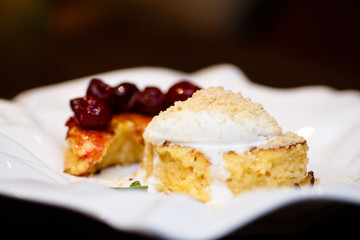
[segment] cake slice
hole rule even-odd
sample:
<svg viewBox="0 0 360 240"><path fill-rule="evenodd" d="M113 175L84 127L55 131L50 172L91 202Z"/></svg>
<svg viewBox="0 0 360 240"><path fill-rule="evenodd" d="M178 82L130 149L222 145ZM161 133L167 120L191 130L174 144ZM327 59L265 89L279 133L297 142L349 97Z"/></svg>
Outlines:
<svg viewBox="0 0 360 240"><path fill-rule="evenodd" d="M68 129L66 140L68 144L68 148L65 154L64 167L64 172L78 176L87 176L100 170L112 165L118 165L125 166L130 164L139 163L143 159L144 143L142 135L146 126L150 122L151 117L141 115L133 113L126 113L113 116L108 128L101 130L96 130L84 129L76 124L74 118L70 118L67 123Z"/></svg>
<svg viewBox="0 0 360 240"><path fill-rule="evenodd" d="M144 182L150 185L158 191L169 193L184 193L204 202L216 202L228 197L254 189L309 184L313 181L312 173L308 173L307 169L308 159L307 155L308 147L306 140L294 133L290 132L284 133L274 118L269 115L260 104L254 103L248 98L244 98L242 94L224 90L222 87L211 87L207 89L197 91L192 97L183 102L176 102L175 105L153 118L144 131L145 147L145 157L138 175L143 175Z"/></svg>
<svg viewBox="0 0 360 240"><path fill-rule="evenodd" d="M70 104L71 108L74 112L74 116L70 117L66 124L68 128L66 139L68 146L64 159L64 172L78 176L88 176L112 165L119 165L124 166L135 163L141 162L143 158L144 146L143 133L147 125L154 115L165 109L174 102L180 100L185 100L200 88L188 81L184 80L176 83L170 87L166 94L156 87L148 86L144 90L140 91L135 84L127 82L122 82L114 88L108 85L100 79L92 79L89 84L86 92L86 96L79 98L71 99Z"/></svg>

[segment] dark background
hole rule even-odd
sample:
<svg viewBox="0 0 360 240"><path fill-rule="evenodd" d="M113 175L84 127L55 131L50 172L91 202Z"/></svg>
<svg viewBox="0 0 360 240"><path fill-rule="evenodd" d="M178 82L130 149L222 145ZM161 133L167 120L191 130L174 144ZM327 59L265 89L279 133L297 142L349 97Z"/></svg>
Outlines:
<svg viewBox="0 0 360 240"><path fill-rule="evenodd" d="M285 88L306 85L324 84L339 89L360 89L360 20L359 15L360 1L324 1L296 0L290 1L242 0L185 0L179 1L153 0L0 0L0 98L11 98L23 90L102 72L123 68L143 66L162 66L188 72L196 71L200 68L219 63L231 63L241 68L252 81L272 86ZM22 234L26 232L32 236L43 236L46 229L56 235L90 237L94 235L130 238L135 236L119 232L82 215L61 209L0 197L0 214L6 223L1 230L3 234ZM290 230L284 237L295 236L306 238L316 235L349 234L358 234L356 222L360 211L359 207L352 205L342 205L334 211L327 214L302 229ZM257 235L258 225L254 224L240 231L240 235ZM264 220L267 225L272 220ZM281 232L287 229L276 229Z"/></svg>
<svg viewBox="0 0 360 240"><path fill-rule="evenodd" d="M26 89L111 70L142 66L161 66L189 72L217 63L231 63L241 68L252 81L276 87L291 87L303 85L323 84L332 86L338 89L360 89L359 79L360 75L360 40L359 1L312 1L308 0L280 1L252 0L190 0L176 1L154 0L6 0L0 0L0 75L1 83L0 98L9 98Z"/></svg>

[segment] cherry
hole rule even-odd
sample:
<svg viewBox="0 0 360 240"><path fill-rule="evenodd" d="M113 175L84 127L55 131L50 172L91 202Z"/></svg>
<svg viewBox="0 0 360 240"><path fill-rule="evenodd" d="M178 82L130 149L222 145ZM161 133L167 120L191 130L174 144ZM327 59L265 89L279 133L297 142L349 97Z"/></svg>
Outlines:
<svg viewBox="0 0 360 240"><path fill-rule="evenodd" d="M105 83L101 80L96 78L92 78L90 82L87 90L86 95L90 95L95 97L105 102L112 108L115 102L115 98L113 88Z"/></svg>
<svg viewBox="0 0 360 240"><path fill-rule="evenodd" d="M124 112L128 112L132 110L134 103L134 97L139 91L135 84L125 82L118 85L118 86L114 88L114 92L115 100L114 111L118 113Z"/></svg>
<svg viewBox="0 0 360 240"><path fill-rule="evenodd" d="M193 84L186 80L184 80L182 81L177 83L170 87L166 95L166 97L170 105L173 105L175 101L185 101L185 100L193 95L193 93L200 89L201 88Z"/></svg>
<svg viewBox="0 0 360 240"><path fill-rule="evenodd" d="M154 116L158 114L161 110L163 110L168 106L167 101L165 96L161 91L161 90L155 87L146 87L143 91L136 94L134 101L134 111L141 114L150 116Z"/></svg>
<svg viewBox="0 0 360 240"><path fill-rule="evenodd" d="M143 91L139 91L136 85L128 82L124 82L113 88L97 78L93 78L90 82L85 97L73 99L70 101L70 105L74 113L74 116L72 121L81 127L88 129L99 130L107 128L112 118L112 113L133 112L149 116L154 116L171 105L176 101L183 101L192 96L200 88L186 80L184 80L173 85L168 91L165 96L158 87L146 87Z"/></svg>
<svg viewBox="0 0 360 240"><path fill-rule="evenodd" d="M84 96L86 97L73 99L70 102L70 106L74 113L75 122L81 127L88 129L98 130L107 128L112 118L112 113L110 107L103 101L99 99L92 96Z"/></svg>

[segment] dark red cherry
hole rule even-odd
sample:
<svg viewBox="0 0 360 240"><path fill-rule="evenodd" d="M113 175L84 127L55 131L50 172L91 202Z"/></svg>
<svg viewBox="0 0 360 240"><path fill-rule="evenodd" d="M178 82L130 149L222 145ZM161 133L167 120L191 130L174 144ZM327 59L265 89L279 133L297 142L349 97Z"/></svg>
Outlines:
<svg viewBox="0 0 360 240"><path fill-rule="evenodd" d="M114 92L112 87L105 83L101 80L96 78L92 78L90 82L87 90L86 95L90 95L95 97L105 102L112 108L114 104L115 100Z"/></svg>
<svg viewBox="0 0 360 240"><path fill-rule="evenodd" d="M146 87L143 91L136 94L134 104L134 111L141 114L150 116L154 116L158 114L161 110L165 110L167 106L167 101L165 96L161 91L161 90L155 87Z"/></svg>
<svg viewBox="0 0 360 240"><path fill-rule="evenodd" d="M186 80L184 80L182 81L177 83L170 87L166 95L166 97L170 105L173 105L175 101L184 101L193 95L193 93L200 89L201 88L193 84Z"/></svg>
<svg viewBox="0 0 360 240"><path fill-rule="evenodd" d="M107 128L112 118L112 112L109 106L103 101L99 99L92 96L84 96L86 97L73 99L70 102L70 106L74 113L75 122L81 127L88 129L98 130Z"/></svg>
<svg viewBox="0 0 360 240"><path fill-rule="evenodd" d="M114 88L114 93L115 99L114 110L116 113L127 112L131 111L133 107L134 101L134 97L139 91L135 84L124 82Z"/></svg>

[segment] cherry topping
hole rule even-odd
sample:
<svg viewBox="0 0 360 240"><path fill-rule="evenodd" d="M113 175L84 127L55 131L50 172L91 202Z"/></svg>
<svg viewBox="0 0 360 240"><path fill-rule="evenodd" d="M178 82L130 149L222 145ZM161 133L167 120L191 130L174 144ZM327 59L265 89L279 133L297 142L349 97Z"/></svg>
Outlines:
<svg viewBox="0 0 360 240"><path fill-rule="evenodd" d="M112 108L115 102L115 98L113 88L105 83L101 80L96 78L92 78L90 82L88 87L86 95L90 95L95 97L105 102Z"/></svg>
<svg viewBox="0 0 360 240"><path fill-rule="evenodd" d="M124 82L114 88L115 104L114 108L115 112L119 113L124 112L128 112L132 110L134 103L134 97L139 91L135 84Z"/></svg>
<svg viewBox="0 0 360 240"><path fill-rule="evenodd" d="M150 116L154 116L158 114L161 110L163 110L168 106L167 101L165 96L161 91L161 90L155 87L146 87L143 91L136 94L134 104L134 111L141 114Z"/></svg>
<svg viewBox="0 0 360 240"><path fill-rule="evenodd" d="M98 130L107 128L112 118L112 112L109 106L103 101L99 99L92 96L84 96L86 97L73 99L69 102L71 107L74 112L74 116L76 123L80 126L84 128Z"/></svg>
<svg viewBox="0 0 360 240"><path fill-rule="evenodd" d="M171 105L176 101L183 101L192 96L200 88L186 80L184 80L173 85L168 91L165 96L158 87L146 87L143 91L139 91L136 85L128 82L124 82L113 88L97 78L93 78L90 82L85 97L81 98L77 98L70 101L71 107L74 113L74 117L67 124L75 124L87 129L99 130L107 128L112 118L112 113L133 112L149 116L154 116Z"/></svg>
<svg viewBox="0 0 360 240"><path fill-rule="evenodd" d="M166 97L168 100L170 105L173 105L175 101L185 101L185 100L193 95L193 93L200 89L201 88L193 84L186 80L184 80L182 81L177 83L170 87L166 95Z"/></svg>

